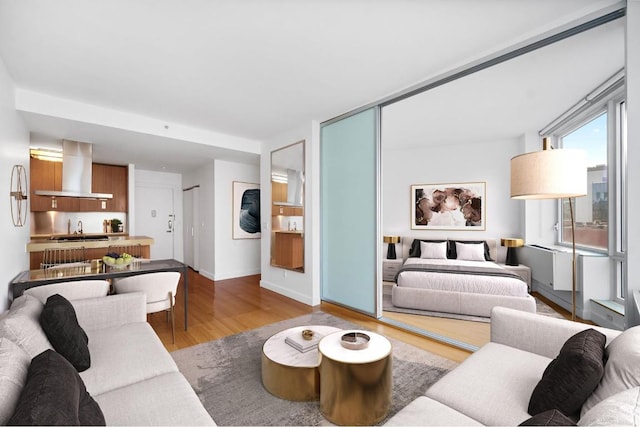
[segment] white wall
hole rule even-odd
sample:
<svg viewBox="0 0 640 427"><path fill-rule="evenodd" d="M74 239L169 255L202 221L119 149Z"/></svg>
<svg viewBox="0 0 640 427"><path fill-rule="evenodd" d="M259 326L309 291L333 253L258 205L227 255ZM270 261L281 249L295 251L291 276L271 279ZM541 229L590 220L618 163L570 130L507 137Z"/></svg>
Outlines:
<svg viewBox="0 0 640 427"><path fill-rule="evenodd" d="M219 280L256 274L260 274L261 244L261 239L233 239L232 232L232 201L233 197L232 186L233 181L237 181L253 183L260 183L260 170L257 166L225 161L216 160L214 164L214 194L215 198L214 215L215 232L214 237L215 246L214 257L214 280ZM201 265L205 262L201 254Z"/></svg>
<svg viewBox="0 0 640 427"><path fill-rule="evenodd" d="M4 187L8 192L13 165L21 165L26 168L26 175L29 176L29 134L21 118L15 110L15 85L7 71L4 63L0 57L0 176ZM11 207L9 199L6 194L0 200L0 232L3 242L3 254L0 258L0 312L5 311L9 304L9 282L21 271L29 269L28 255L26 251L26 244L29 240L29 223L21 227L14 227L11 217ZM31 217L27 214L27 223ZM28 203L23 207L29 209Z"/></svg>
<svg viewBox="0 0 640 427"><path fill-rule="evenodd" d="M215 212L216 202L214 184L214 161L188 174L183 175L183 187L188 188L196 185L200 185L199 198L199 224L196 225L199 236L199 248L200 254L199 273L209 279L214 280L215 274ZM219 204L226 205L222 200Z"/></svg>
<svg viewBox="0 0 640 427"><path fill-rule="evenodd" d="M319 126L317 122L311 122L271 139L264 144L261 159L261 189L262 245L262 255L261 259L262 275L261 286L279 293L291 298L309 305L320 305L319 254L319 223L314 219L318 217L319 192L318 165ZM271 151L305 139L305 167L304 224L305 235L304 250L304 257L305 269L303 273L270 266L271 230Z"/></svg>
<svg viewBox="0 0 640 427"><path fill-rule="evenodd" d="M404 150L383 150L382 161L382 213L383 235L409 236L419 238L442 237L458 237L468 239L480 238L523 237L523 202L510 199L510 158L522 152L522 144L518 139L487 142L472 142L456 145L431 145L427 148ZM486 182L486 197L482 204L486 212L486 231L412 230L410 222L412 205L410 190L411 184L465 183L463 182ZM498 248L499 260L503 260L506 253L505 248ZM402 247L412 243L404 241ZM385 245L382 254L387 254Z"/></svg>

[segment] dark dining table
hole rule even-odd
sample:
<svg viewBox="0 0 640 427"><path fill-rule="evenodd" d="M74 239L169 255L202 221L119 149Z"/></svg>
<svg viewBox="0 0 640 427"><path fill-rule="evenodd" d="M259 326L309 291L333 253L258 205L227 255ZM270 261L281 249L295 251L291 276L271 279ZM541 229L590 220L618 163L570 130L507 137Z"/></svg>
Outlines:
<svg viewBox="0 0 640 427"><path fill-rule="evenodd" d="M45 269L31 270L22 271L12 279L9 285L14 299L22 295L25 290L34 287L55 283L88 280L102 280L133 276L149 273L171 271L181 272L184 286L184 327L187 331L188 321L188 265L173 259L164 260L149 260L135 261L123 268L110 267L101 263L99 267L88 263L74 263L67 266L62 265Z"/></svg>

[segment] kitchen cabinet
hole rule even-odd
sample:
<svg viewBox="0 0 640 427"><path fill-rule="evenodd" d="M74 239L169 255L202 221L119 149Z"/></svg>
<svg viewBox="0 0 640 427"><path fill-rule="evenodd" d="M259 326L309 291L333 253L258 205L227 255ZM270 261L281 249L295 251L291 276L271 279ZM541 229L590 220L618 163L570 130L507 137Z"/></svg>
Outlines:
<svg viewBox="0 0 640 427"><path fill-rule="evenodd" d="M36 190L45 190L62 191L62 163L42 160L30 158L30 209L32 212L55 211L78 211L79 207L79 200L75 198L58 197L54 199L50 196L42 196L34 194Z"/></svg>
<svg viewBox="0 0 640 427"><path fill-rule="evenodd" d="M293 269L302 269L304 264L303 238L301 232L289 231L277 231L275 234L275 249L273 265Z"/></svg>
<svg viewBox="0 0 640 427"><path fill-rule="evenodd" d="M35 195L35 190L45 190L62 191L62 163L30 158L30 208L32 212L55 211L78 212L128 212L128 166L111 165L95 163L92 166L92 191L98 193L106 193L113 194L113 198L105 201L94 199L87 199L72 197L56 197L54 205L52 196L43 196Z"/></svg>
<svg viewBox="0 0 640 427"><path fill-rule="evenodd" d="M272 216L303 216L303 208L298 206L291 206L283 205L283 203L287 203L287 197L288 187L286 183L280 183L272 181Z"/></svg>
<svg viewBox="0 0 640 427"><path fill-rule="evenodd" d="M110 165L97 163L93 163L92 168L92 191L98 193L105 193L112 194L114 198L106 200L86 199L81 199L79 203L79 210L83 212L94 211L119 212L127 212L128 204L128 169L126 166Z"/></svg>

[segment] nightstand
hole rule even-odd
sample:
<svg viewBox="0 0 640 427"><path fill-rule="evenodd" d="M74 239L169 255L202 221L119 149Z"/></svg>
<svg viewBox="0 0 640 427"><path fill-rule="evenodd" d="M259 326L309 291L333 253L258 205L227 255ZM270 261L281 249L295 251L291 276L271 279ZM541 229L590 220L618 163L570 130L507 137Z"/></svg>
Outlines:
<svg viewBox="0 0 640 427"><path fill-rule="evenodd" d="M394 282L395 277L403 263L403 259L383 259L383 281L387 281Z"/></svg>
<svg viewBox="0 0 640 427"><path fill-rule="evenodd" d="M524 279L527 285L529 292L531 291L531 272L530 267L523 264L521 264L514 266L503 264L498 264L502 267L518 275Z"/></svg>

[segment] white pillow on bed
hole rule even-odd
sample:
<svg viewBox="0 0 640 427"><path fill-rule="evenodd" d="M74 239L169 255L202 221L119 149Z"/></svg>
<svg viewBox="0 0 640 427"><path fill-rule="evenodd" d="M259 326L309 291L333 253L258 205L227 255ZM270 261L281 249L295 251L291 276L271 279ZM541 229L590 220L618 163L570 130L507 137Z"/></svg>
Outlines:
<svg viewBox="0 0 640 427"><path fill-rule="evenodd" d="M420 249L421 253L420 258L427 259L447 259L447 241L436 243L438 242L424 242L420 241Z"/></svg>
<svg viewBox="0 0 640 427"><path fill-rule="evenodd" d="M484 243L476 244L468 244L456 242L456 252L458 260L477 261L485 261L484 250L485 252Z"/></svg>

